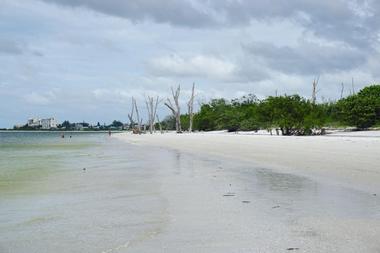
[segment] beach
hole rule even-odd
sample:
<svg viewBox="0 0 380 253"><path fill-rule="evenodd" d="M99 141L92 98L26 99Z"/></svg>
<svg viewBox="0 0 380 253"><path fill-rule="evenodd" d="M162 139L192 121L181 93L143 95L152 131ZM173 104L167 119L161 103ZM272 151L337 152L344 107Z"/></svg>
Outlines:
<svg viewBox="0 0 380 253"><path fill-rule="evenodd" d="M281 172L295 173L298 175L311 177L335 184L339 184L370 192L380 192L380 131L344 132L338 132L324 136L279 136L264 134L227 133L222 131L220 132L184 134L166 133L167 134L142 135L119 134L116 137L133 144L168 148L196 154L217 156L221 158L249 162L256 166L262 166L276 169Z"/></svg>
<svg viewBox="0 0 380 253"><path fill-rule="evenodd" d="M285 252L289 251L306 252L379 252L380 246L377 239L380 235L379 167L379 132L336 133L329 136L292 137L260 135L253 135L218 132L214 133L136 135L120 134L115 137L130 143L143 147L158 147L193 156L193 161L200 159L220 161L216 168L203 169L208 166L195 167L190 160L192 170L186 171L180 166L182 173L177 176L173 183L172 178L163 184L169 203L168 211L170 219L168 229L149 243L169 246L161 252L175 252L175 248L180 248L182 253L194 250L198 252ZM148 252L147 248L143 248L142 252Z"/></svg>
<svg viewBox="0 0 380 253"><path fill-rule="evenodd" d="M376 137L357 137L347 136L325 137L290 137L246 135L223 133L133 135L129 133L120 133L109 136L105 133L93 134L75 133L71 139L63 139L56 133L28 133L24 135L11 134L2 139L0 147L0 187L0 251L14 253L33 252L97 252L101 253L122 252L207 252L215 253L252 252L378 252L380 248L380 201L375 183L367 176L340 176L337 169L330 176L328 169L334 171L333 164L326 162L326 168L320 171L315 163L310 165L311 173L301 173L302 167L292 168L292 163L300 165L309 161L293 161L295 154L287 160L285 156L297 151L304 160L310 159L299 146L313 148L330 148L330 153L342 160L338 147L347 140L365 147L367 155L362 163L372 164L378 160L370 154L375 154L379 141ZM255 149L257 143L269 150L274 143L279 150L288 147L277 160L268 161L275 158L272 153L266 156ZM344 151L354 150L354 145L344 145ZM316 157L326 155L326 151L320 151Z"/></svg>

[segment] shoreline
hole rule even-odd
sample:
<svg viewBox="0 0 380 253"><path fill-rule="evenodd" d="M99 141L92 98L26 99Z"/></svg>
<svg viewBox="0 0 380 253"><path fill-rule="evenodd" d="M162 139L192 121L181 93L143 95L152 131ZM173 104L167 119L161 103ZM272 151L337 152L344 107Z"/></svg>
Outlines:
<svg viewBox="0 0 380 253"><path fill-rule="evenodd" d="M177 150L197 155L207 156L209 155L222 158L251 163L256 166L274 169L280 172L290 173L311 178L316 180L339 185L371 193L380 193L380 131L367 131L364 137L361 132L339 132L324 136L278 136L246 134L238 134L222 132L207 133L177 134L173 133L136 135L129 133L117 133L112 136L132 144L159 147Z"/></svg>

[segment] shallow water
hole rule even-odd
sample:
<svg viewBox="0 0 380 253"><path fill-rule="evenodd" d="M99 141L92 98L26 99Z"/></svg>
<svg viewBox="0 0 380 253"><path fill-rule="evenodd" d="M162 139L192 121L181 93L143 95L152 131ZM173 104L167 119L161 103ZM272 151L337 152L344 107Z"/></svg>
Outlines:
<svg viewBox="0 0 380 253"><path fill-rule="evenodd" d="M286 252L290 250L300 252L380 252L380 201L379 196L295 175L289 174L236 161L227 161L214 157L195 156L175 151L127 144L104 134L73 133L71 138L60 139L59 133L0 133L0 252L183 252Z"/></svg>

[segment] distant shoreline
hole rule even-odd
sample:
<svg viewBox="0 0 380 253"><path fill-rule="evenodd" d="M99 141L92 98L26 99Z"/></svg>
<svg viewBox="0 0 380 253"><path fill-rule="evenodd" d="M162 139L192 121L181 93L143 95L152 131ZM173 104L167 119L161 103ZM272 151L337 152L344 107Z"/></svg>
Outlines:
<svg viewBox="0 0 380 253"><path fill-rule="evenodd" d="M8 130L0 130L0 132L50 132L59 133L64 132L81 133L107 133L110 131L113 133L119 133L126 132L128 131L114 130L101 130L97 131L91 130L54 130L16 130L10 129Z"/></svg>

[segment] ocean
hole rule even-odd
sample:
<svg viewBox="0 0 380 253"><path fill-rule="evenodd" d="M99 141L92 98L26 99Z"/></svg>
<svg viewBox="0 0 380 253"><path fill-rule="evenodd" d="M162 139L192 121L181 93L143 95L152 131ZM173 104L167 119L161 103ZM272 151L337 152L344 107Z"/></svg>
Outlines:
<svg viewBox="0 0 380 253"><path fill-rule="evenodd" d="M168 161L175 159L171 153L160 150L150 154L147 160L144 149L130 145L109 137L107 133L65 133L64 139L59 132L0 132L0 252L26 252L30 253L57 252L108 252L126 247L134 241L139 241L160 229L164 221L164 209L165 203L160 195L159 184L155 176L161 164L151 162L158 158Z"/></svg>

